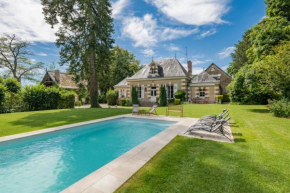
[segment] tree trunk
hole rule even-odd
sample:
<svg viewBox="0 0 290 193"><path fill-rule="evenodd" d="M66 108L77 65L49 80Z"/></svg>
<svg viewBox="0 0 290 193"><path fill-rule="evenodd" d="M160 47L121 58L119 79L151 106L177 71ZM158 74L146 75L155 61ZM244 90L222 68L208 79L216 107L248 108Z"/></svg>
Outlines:
<svg viewBox="0 0 290 193"><path fill-rule="evenodd" d="M101 106L99 106L98 97L98 79L96 70L95 57L96 56L95 45L94 30L92 29L93 23L93 17L92 12L90 12L89 16L90 28L92 28L88 30L90 30L90 38L89 36L90 42L89 48L90 50L90 69L89 67L90 73L90 80L89 84L90 92L90 98L91 108L97 108Z"/></svg>

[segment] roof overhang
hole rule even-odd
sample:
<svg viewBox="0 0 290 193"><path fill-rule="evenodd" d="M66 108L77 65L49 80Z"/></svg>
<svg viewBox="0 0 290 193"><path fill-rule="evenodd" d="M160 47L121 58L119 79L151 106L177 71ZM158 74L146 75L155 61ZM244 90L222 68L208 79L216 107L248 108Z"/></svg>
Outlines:
<svg viewBox="0 0 290 193"><path fill-rule="evenodd" d="M142 81L153 81L164 80L179 79L185 79L189 80L190 78L188 77L183 76L179 77L165 77L151 78L136 79L127 79L127 81L133 81L131 82Z"/></svg>
<svg viewBox="0 0 290 193"><path fill-rule="evenodd" d="M218 82L208 82L206 83L190 83L190 86L214 86L220 83Z"/></svg>

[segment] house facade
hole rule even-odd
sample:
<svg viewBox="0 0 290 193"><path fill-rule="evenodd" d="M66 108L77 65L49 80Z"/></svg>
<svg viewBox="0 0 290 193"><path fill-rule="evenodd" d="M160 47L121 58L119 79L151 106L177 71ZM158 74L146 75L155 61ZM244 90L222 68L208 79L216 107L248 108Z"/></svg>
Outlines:
<svg viewBox="0 0 290 193"><path fill-rule="evenodd" d="M163 60L153 61L149 64L145 66L139 71L131 77L126 78L116 85L113 88L119 92L119 98L130 98L132 86L137 87L138 97L141 105L145 106L157 103L160 92L160 86L165 85L168 99L174 99L174 93L180 90L186 91L186 100L191 102L195 98L209 98L209 103L214 103L217 94L223 94L227 92L224 88L230 83L231 77L224 72L224 71L214 64L210 65L207 69L197 76L192 76L192 62L188 60L188 69L187 71L177 59L165 59ZM225 80L229 82L220 82Z"/></svg>
<svg viewBox="0 0 290 193"><path fill-rule="evenodd" d="M46 72L43 79L41 83L48 87L48 86L52 86L56 84L57 85L62 88L71 89L78 89L78 86L74 80L74 76L67 73L62 73L58 70L53 71L55 72L47 71Z"/></svg>

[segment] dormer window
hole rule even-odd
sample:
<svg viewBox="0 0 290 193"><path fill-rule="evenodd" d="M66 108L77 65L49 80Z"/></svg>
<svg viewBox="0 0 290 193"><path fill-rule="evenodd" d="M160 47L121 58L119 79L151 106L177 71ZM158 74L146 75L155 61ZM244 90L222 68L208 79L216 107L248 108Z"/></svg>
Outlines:
<svg viewBox="0 0 290 193"><path fill-rule="evenodd" d="M153 61L150 65L150 70L148 76L149 77L158 77L159 75L158 69L158 65L156 65Z"/></svg>

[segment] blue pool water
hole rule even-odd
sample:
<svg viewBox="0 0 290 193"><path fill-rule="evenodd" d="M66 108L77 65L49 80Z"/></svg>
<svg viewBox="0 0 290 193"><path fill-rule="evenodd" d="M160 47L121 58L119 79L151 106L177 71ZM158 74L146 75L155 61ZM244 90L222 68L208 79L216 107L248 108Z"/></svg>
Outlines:
<svg viewBox="0 0 290 193"><path fill-rule="evenodd" d="M32 193L39 192L58 192L66 188L116 158L165 129L174 124L174 122L138 119L136 118L119 118L113 120L96 123L35 136L0 143L0 192L6 193L15 192Z"/></svg>

